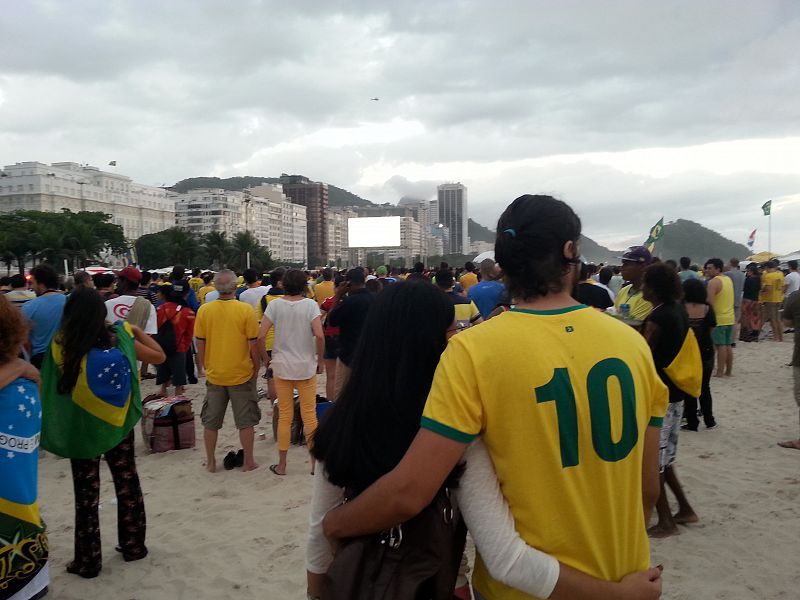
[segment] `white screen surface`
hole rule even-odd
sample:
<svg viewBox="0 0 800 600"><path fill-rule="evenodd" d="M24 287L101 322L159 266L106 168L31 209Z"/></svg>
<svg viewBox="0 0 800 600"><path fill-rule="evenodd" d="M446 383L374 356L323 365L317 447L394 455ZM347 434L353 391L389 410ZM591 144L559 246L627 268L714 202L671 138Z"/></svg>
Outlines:
<svg viewBox="0 0 800 600"><path fill-rule="evenodd" d="M348 218L348 248L385 248L401 246L401 217L374 217Z"/></svg>

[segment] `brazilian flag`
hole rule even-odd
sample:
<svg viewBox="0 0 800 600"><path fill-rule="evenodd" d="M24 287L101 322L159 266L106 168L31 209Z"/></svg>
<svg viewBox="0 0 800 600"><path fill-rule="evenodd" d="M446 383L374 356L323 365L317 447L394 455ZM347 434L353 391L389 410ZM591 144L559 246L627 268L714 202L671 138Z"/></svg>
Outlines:
<svg viewBox="0 0 800 600"><path fill-rule="evenodd" d="M133 334L128 323L120 321L111 328L117 339L117 346L109 349L92 349L83 359L79 376L75 387L70 394L59 394L57 384L62 374L63 351L56 337L49 349L42 366L42 428L41 447L59 456L80 459L94 458L117 446L131 431L143 414Z"/></svg>
<svg viewBox="0 0 800 600"><path fill-rule="evenodd" d="M651 253L654 251L655 243L660 240L663 236L664 229L663 216L651 229L648 236L643 245L648 248Z"/></svg>
<svg viewBox="0 0 800 600"><path fill-rule="evenodd" d="M702 360L697 340L693 330L689 327L685 336L684 340L678 353L671 363L663 370L677 388L694 398L698 398L701 392L702 380Z"/></svg>

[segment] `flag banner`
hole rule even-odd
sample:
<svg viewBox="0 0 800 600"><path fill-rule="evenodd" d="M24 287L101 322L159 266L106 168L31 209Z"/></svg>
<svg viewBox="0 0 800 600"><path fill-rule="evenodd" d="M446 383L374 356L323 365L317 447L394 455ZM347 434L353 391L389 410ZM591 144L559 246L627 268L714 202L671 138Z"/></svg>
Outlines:
<svg viewBox="0 0 800 600"><path fill-rule="evenodd" d="M132 332L128 323L118 321L113 328L117 341L117 347L108 349L92 349L82 361L81 369L75 388L68 394L58 393L57 385L62 373L63 356L60 344L54 340L46 356L42 369L43 423L41 445L45 449L65 458L95 458L118 445L128 434L141 417L142 411L136 356Z"/></svg>
<svg viewBox="0 0 800 600"><path fill-rule="evenodd" d="M25 591L20 597L30 597L27 592L35 593L42 588L35 589L47 564L48 548L44 525L40 518L37 494L37 483L42 410L37 385L28 379L18 379L0 390L0 566L0 597L9 598Z"/></svg>
<svg viewBox="0 0 800 600"><path fill-rule="evenodd" d="M757 229L754 229L749 236L746 243L749 249L752 251L754 246L756 233Z"/></svg>
<svg viewBox="0 0 800 600"><path fill-rule="evenodd" d="M769 200L763 204L761 208L762 208L763 214L764 216L768 216L771 215L771 200Z"/></svg>
<svg viewBox="0 0 800 600"><path fill-rule="evenodd" d="M647 238L643 245L646 246L651 253L654 251L655 243L663 237L663 216L651 229Z"/></svg>

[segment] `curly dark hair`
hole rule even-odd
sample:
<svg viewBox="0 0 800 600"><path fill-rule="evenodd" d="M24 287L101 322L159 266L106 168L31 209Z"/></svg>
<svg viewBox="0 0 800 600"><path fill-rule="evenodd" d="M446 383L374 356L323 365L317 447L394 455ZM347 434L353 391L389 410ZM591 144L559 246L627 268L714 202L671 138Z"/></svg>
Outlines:
<svg viewBox="0 0 800 600"><path fill-rule="evenodd" d="M29 323L22 314L23 313L2 295L0 295L0 329L3 333L0 336L0 364L4 364L14 359L19 355L21 347L27 338L29 330Z"/></svg>
<svg viewBox="0 0 800 600"><path fill-rule="evenodd" d="M677 301L681 299L683 292L680 279L675 269L666 263L656 263L646 268L643 275L643 285L651 290L658 301L664 303Z"/></svg>
<svg viewBox="0 0 800 600"><path fill-rule="evenodd" d="M579 263L579 259L564 257L563 248L567 241L578 243L581 233L581 221L575 212L564 202L547 195L524 195L514 200L505 210L498 221L495 251L496 259L503 270L505 281L513 298L521 300L544 296L549 293L563 291L563 277L573 265Z"/></svg>

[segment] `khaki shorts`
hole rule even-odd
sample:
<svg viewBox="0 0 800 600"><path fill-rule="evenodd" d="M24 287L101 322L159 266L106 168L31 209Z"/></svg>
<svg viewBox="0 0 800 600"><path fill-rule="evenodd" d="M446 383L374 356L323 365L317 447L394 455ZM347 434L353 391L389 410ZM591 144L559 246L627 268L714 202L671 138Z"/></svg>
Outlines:
<svg viewBox="0 0 800 600"><path fill-rule="evenodd" d="M772 302L763 302L762 305L762 322L772 321L779 322L779 309L780 303ZM782 323L779 323L779 326L782 326Z"/></svg>
<svg viewBox="0 0 800 600"><path fill-rule="evenodd" d="M232 407L236 429L243 429L257 425L261 417L261 411L259 407L255 381L251 380L245 383L235 386L221 386L206 382L207 392L201 411L201 421L205 429L214 430L219 430L222 426L229 401Z"/></svg>

